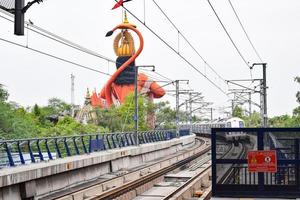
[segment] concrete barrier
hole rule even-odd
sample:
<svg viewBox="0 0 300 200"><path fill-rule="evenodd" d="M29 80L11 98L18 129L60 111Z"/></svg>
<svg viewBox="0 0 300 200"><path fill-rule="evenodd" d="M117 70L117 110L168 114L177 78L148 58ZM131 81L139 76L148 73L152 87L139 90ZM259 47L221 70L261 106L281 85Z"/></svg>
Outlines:
<svg viewBox="0 0 300 200"><path fill-rule="evenodd" d="M102 175L117 171L121 169L129 169L139 166L144 163L152 161L173 154L194 144L195 140L195 135L189 135L167 141L158 142L139 145L138 147L134 146L104 151L83 155L70 157L44 162L2 169L0 171L0 200L18 200L32 198L38 199L38 197L46 195L73 187L77 185L97 179Z"/></svg>

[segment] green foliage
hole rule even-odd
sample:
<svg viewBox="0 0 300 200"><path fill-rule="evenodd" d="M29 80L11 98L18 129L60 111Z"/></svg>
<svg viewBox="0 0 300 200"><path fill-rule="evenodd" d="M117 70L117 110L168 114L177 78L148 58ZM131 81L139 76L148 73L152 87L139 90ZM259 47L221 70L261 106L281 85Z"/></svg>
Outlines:
<svg viewBox="0 0 300 200"><path fill-rule="evenodd" d="M288 115L284 115L280 116L277 116L270 119L269 120L269 126L274 127L293 127L294 125L294 121L293 117L292 117Z"/></svg>
<svg viewBox="0 0 300 200"><path fill-rule="evenodd" d="M17 138L32 137L36 136L38 129L35 125L35 119L28 113L22 108L15 109L9 104L8 103L0 102L0 138L3 139L12 139Z"/></svg>
<svg viewBox="0 0 300 200"><path fill-rule="evenodd" d="M156 127L158 127L164 129L172 129L176 128L175 120L176 118L176 111L170 108L168 100L167 102L160 102L156 104Z"/></svg>
<svg viewBox="0 0 300 200"><path fill-rule="evenodd" d="M52 98L48 100L48 110L50 113L48 114L57 115L58 115L64 112L70 112L71 110L71 106L72 105L68 104L60 99L56 98Z"/></svg>
<svg viewBox="0 0 300 200"><path fill-rule="evenodd" d="M293 111L293 115L296 116L300 117L300 106L296 107Z"/></svg>
<svg viewBox="0 0 300 200"><path fill-rule="evenodd" d="M107 130L102 127L91 124L84 125L79 123L69 116L60 117L57 124L54 124L47 119L48 116L55 115L59 116L63 113L68 113L72 107L70 105L59 99L55 98L49 100L49 104L47 106L41 107L36 104L33 107L30 112L29 112L22 107L15 103L7 103L8 92L0 85L0 139L7 139L26 138L67 135L83 134L99 132L103 132Z"/></svg>
<svg viewBox="0 0 300 200"><path fill-rule="evenodd" d="M245 126L248 127L260 127L261 125L261 117L259 113L255 111L251 114L252 115L245 117L247 116L243 116L242 119L244 119L245 123Z"/></svg>
<svg viewBox="0 0 300 200"><path fill-rule="evenodd" d="M134 129L134 122L133 118L134 114L134 98L133 94L129 94L131 95L128 95L124 103L118 107L113 106L109 109L97 109L96 111L98 118L99 125L105 127L110 131L112 132L121 131L133 131ZM138 106L139 126L139 130L144 131L142 130L147 130L150 128L147 126L146 119L147 111L150 111L154 109L154 104L150 102L143 96L139 96L138 101Z"/></svg>
<svg viewBox="0 0 300 200"><path fill-rule="evenodd" d="M4 89L2 84L0 84L0 102L5 102L8 98L8 92Z"/></svg>
<svg viewBox="0 0 300 200"><path fill-rule="evenodd" d="M235 106L233 111L232 116L235 117L242 118L243 120L244 116L243 113L243 109L241 107L237 106Z"/></svg>
<svg viewBox="0 0 300 200"><path fill-rule="evenodd" d="M99 132L103 132L130 131L134 130L134 107L133 94L129 95L126 99L125 103L118 107L113 107L109 109L96 109L96 113L98 118L98 125L88 124L84 125L79 123L68 115L71 110L71 105L57 98L50 99L47 106L39 106L36 104L30 109L25 109L16 103L11 102L7 102L9 94L0 83L0 139L8 139L53 136L83 134ZM155 104L143 96L139 96L138 100L139 116L139 130L149 130L146 121L147 113L155 113L156 119L156 128L167 129L171 129L175 128L176 111L169 106L169 102L160 102ZM299 104L293 111L293 116L286 115L278 116L269 119L269 126L274 127L300 127L300 90L296 95L296 100ZM245 116L242 107L236 106L233 111L233 116L244 119L247 127L261 127L260 113L254 112L249 116ZM49 116L57 116L59 121L55 124L48 119ZM183 112L179 113L181 121L187 120L187 115ZM300 84L300 77L296 77L295 82ZM193 121L198 120L194 115Z"/></svg>
<svg viewBox="0 0 300 200"><path fill-rule="evenodd" d="M56 125L51 127L47 129L44 129L41 135L44 136L54 136L69 135L73 135L86 134L91 133L102 132L105 130L102 128L92 124L84 125L77 122L76 120L69 116L66 116L61 119L60 119Z"/></svg>
<svg viewBox="0 0 300 200"><path fill-rule="evenodd" d="M296 96L296 100L299 104L299 106L294 109L293 111L293 115L297 117L297 116L300 117L300 95L300 91L297 91ZM296 80L294 81L300 84L300 77L297 76L297 78L296 76L294 80Z"/></svg>

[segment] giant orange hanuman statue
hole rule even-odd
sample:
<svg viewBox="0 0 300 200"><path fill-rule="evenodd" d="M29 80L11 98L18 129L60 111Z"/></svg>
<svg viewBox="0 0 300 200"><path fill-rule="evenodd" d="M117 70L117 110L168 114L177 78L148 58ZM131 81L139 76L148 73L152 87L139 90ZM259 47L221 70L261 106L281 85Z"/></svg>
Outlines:
<svg viewBox="0 0 300 200"><path fill-rule="evenodd" d="M143 38L141 34L136 28L136 26L129 23L125 13L125 18L123 23L115 27L112 31L108 32L107 36L112 35L114 31L119 29L122 31L114 38L114 50L116 55L118 56L116 60L116 65L117 69L97 96L95 91L91 97L91 102L93 106L99 106L103 108L108 108L112 105L118 106L123 103L128 95L134 91L134 86L135 78L134 74L136 65L135 64L135 59L139 56L143 49L144 42ZM164 89L146 75L142 73L138 73L138 92L147 95L151 99L156 98L160 98L165 95ZM132 36L130 30L136 33L139 39L139 47L137 51L135 51L134 41Z"/></svg>

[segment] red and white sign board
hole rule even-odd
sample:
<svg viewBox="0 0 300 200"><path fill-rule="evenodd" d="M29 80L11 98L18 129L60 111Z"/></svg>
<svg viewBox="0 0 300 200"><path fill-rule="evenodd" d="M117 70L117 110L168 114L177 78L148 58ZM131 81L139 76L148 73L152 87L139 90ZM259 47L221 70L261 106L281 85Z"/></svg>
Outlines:
<svg viewBox="0 0 300 200"><path fill-rule="evenodd" d="M248 151L247 157L248 161L248 171L251 172L277 172L277 162L276 151L274 150L264 151L266 150L261 150L257 151Z"/></svg>

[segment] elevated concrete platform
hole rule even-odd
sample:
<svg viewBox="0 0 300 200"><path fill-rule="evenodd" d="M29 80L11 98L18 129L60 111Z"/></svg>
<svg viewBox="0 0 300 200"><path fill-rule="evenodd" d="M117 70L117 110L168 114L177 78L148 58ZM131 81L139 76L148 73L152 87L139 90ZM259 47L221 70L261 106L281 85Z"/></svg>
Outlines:
<svg viewBox="0 0 300 200"><path fill-rule="evenodd" d="M276 198L231 198L225 197L227 198L223 197L225 198L218 197L214 197L210 199L215 200L288 200L288 199ZM300 200L300 198L292 199L288 198L290 199L289 200Z"/></svg>
<svg viewBox="0 0 300 200"><path fill-rule="evenodd" d="M155 142L156 143L143 144L138 147L134 146L92 153L78 156L74 156L61 159L9 168L0 169L0 200L8 200L34 197L52 193L57 191L75 186L91 180L96 179L102 175L120 170L133 168L141 165L146 162L153 161L166 156L171 155L192 145L195 143L195 135L189 135L167 141Z"/></svg>

